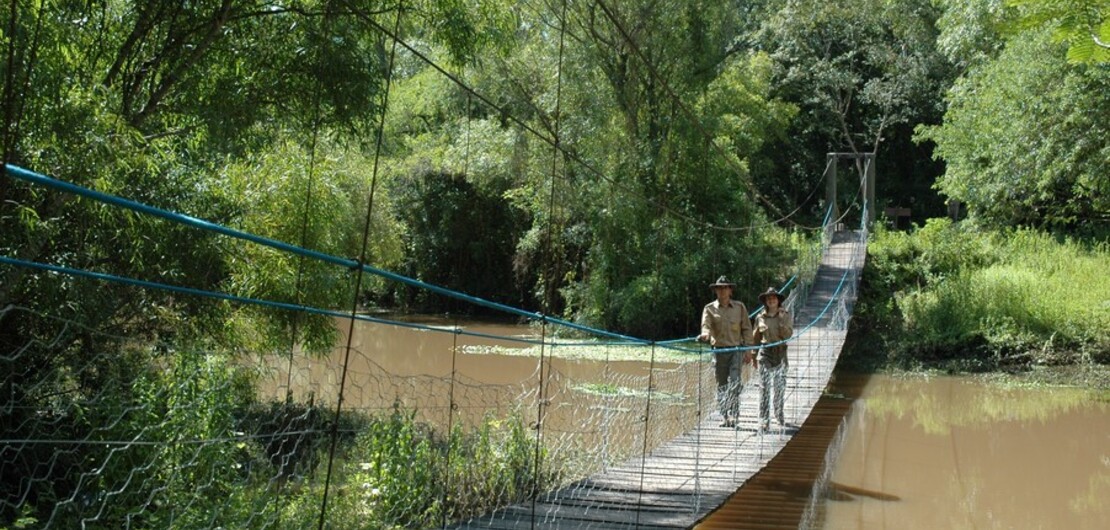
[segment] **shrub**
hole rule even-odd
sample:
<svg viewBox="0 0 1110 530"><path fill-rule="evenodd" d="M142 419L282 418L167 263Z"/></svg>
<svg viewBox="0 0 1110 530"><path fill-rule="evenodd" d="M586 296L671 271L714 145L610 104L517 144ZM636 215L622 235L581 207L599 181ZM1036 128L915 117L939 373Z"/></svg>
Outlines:
<svg viewBox="0 0 1110 530"><path fill-rule="evenodd" d="M350 446L337 456L330 484L327 520L332 528L427 528L489 512L496 508L526 500L559 484L563 476L564 465L545 450L539 454L542 472L537 472L536 437L517 416L501 420L490 418L469 432L459 425L442 438L414 420L415 412L396 408L389 417L371 420ZM295 527L312 526L318 517L322 499L322 470L317 470L317 481L307 484L299 497L285 506L282 520Z"/></svg>

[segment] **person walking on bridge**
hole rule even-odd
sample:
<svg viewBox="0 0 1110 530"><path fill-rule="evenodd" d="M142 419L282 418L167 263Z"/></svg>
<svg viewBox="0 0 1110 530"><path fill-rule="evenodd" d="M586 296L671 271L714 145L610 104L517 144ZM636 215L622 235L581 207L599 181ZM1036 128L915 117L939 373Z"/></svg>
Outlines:
<svg viewBox="0 0 1110 530"><path fill-rule="evenodd" d="M752 344L752 325L745 305L741 302L731 299L735 285L725 276L720 276L716 281L708 286L716 293L716 300L705 305L702 314L699 341L708 342L714 350L732 350L715 353L715 372L717 384L717 398L719 410L723 418L722 427L736 427L739 416L739 396L742 390L741 373L741 357L744 363L753 363L753 355L751 351L738 351L734 348Z"/></svg>
<svg viewBox="0 0 1110 530"><path fill-rule="evenodd" d="M769 398L773 393L776 421L781 426L785 426L784 406L786 373L788 365L787 346L783 341L793 336L793 323L791 314L783 308L784 297L773 286L758 297L765 308L756 316L753 337L755 343L760 345L757 361L761 384L760 399L760 429L766 431L769 427L770 405Z"/></svg>

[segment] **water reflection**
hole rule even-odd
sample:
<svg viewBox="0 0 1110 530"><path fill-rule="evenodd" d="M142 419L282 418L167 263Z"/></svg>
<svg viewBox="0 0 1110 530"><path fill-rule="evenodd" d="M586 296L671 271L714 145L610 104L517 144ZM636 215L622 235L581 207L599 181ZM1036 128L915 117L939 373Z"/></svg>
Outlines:
<svg viewBox="0 0 1110 530"><path fill-rule="evenodd" d="M1070 389L1003 388L956 377L895 379L875 375L864 389L860 405L850 419L843 448L835 467L824 513L825 529L916 528L1106 528L1110 522L1110 408L1093 393Z"/></svg>

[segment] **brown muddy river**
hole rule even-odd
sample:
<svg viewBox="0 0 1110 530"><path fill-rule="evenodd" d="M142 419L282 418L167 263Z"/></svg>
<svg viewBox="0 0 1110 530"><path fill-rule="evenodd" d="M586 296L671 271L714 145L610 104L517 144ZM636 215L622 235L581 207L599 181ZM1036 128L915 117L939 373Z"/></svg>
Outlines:
<svg viewBox="0 0 1110 530"><path fill-rule="evenodd" d="M1068 389L1005 388L963 377L899 378L872 376L849 418L840 454L832 471L832 499L824 501L824 529L1110 529L1110 404L1090 392Z"/></svg>
<svg viewBox="0 0 1110 530"><path fill-rule="evenodd" d="M541 415L546 442L568 453L585 454L590 469L655 446L697 425L699 409L712 402L713 389L700 383L710 380L711 361L693 354L685 362L648 363L650 353L645 347L642 360L607 360L604 348L594 352L596 360L573 360L558 357L560 348L547 347L542 364L537 356L512 355L512 350L532 346L516 339L539 340L541 329L527 326L424 317L407 323L415 326L460 329L467 333L454 333L384 324L359 322L355 325L349 357L346 353L347 321L336 320L342 335L332 353L314 358L296 354L293 359L291 378L288 358L270 357L265 362L267 375L261 384L263 396L277 400L284 399L288 380L294 400L335 406L345 364L347 369L343 391L343 410L378 415L390 413L396 406L415 415L416 420L442 433L456 425L471 426L494 419L517 417L533 427Z"/></svg>
<svg viewBox="0 0 1110 530"><path fill-rule="evenodd" d="M818 529L1110 529L1110 403L1093 393L1069 389L1008 388L959 377L902 377L870 376L864 386L844 393L861 394L848 418L831 477L830 498L818 504ZM396 402L416 412L418 419L443 430L453 423L477 423L489 414L503 417L515 413L534 423L538 414L537 403L546 403L544 430L567 451L588 454L593 469L651 447L695 426L697 410L713 397L711 389L699 387L699 380L711 380L712 364L705 361L651 365L648 361L576 361L557 359L541 365L537 358L487 353L491 345L510 348L528 346L516 341L358 322L348 360L343 346L320 358L295 357L290 379L287 358L270 358L266 363L270 376L263 392L278 399L285 395L286 380L291 380L295 400L334 404L345 360L348 367L343 408L378 414L390 411ZM518 325L432 319L422 319L419 325L460 326L467 331L501 337L535 337L539 330ZM648 384L655 390L650 405L651 422L643 424ZM346 345L346 321L340 321L340 345Z"/></svg>

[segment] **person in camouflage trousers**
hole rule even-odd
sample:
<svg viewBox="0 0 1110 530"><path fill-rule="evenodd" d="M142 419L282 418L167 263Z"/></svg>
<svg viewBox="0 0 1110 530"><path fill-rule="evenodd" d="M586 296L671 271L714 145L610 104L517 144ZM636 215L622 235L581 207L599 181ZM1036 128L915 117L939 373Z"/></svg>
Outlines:
<svg viewBox="0 0 1110 530"><path fill-rule="evenodd" d="M785 426L784 406L786 375L788 365L787 344L781 342L793 336L793 325L792 316L782 306L786 299L773 286L758 297L765 309L756 316L753 334L754 342L760 345L757 361L761 384L760 396L760 429L768 430L771 405L769 398L773 394L776 419L779 426Z"/></svg>

